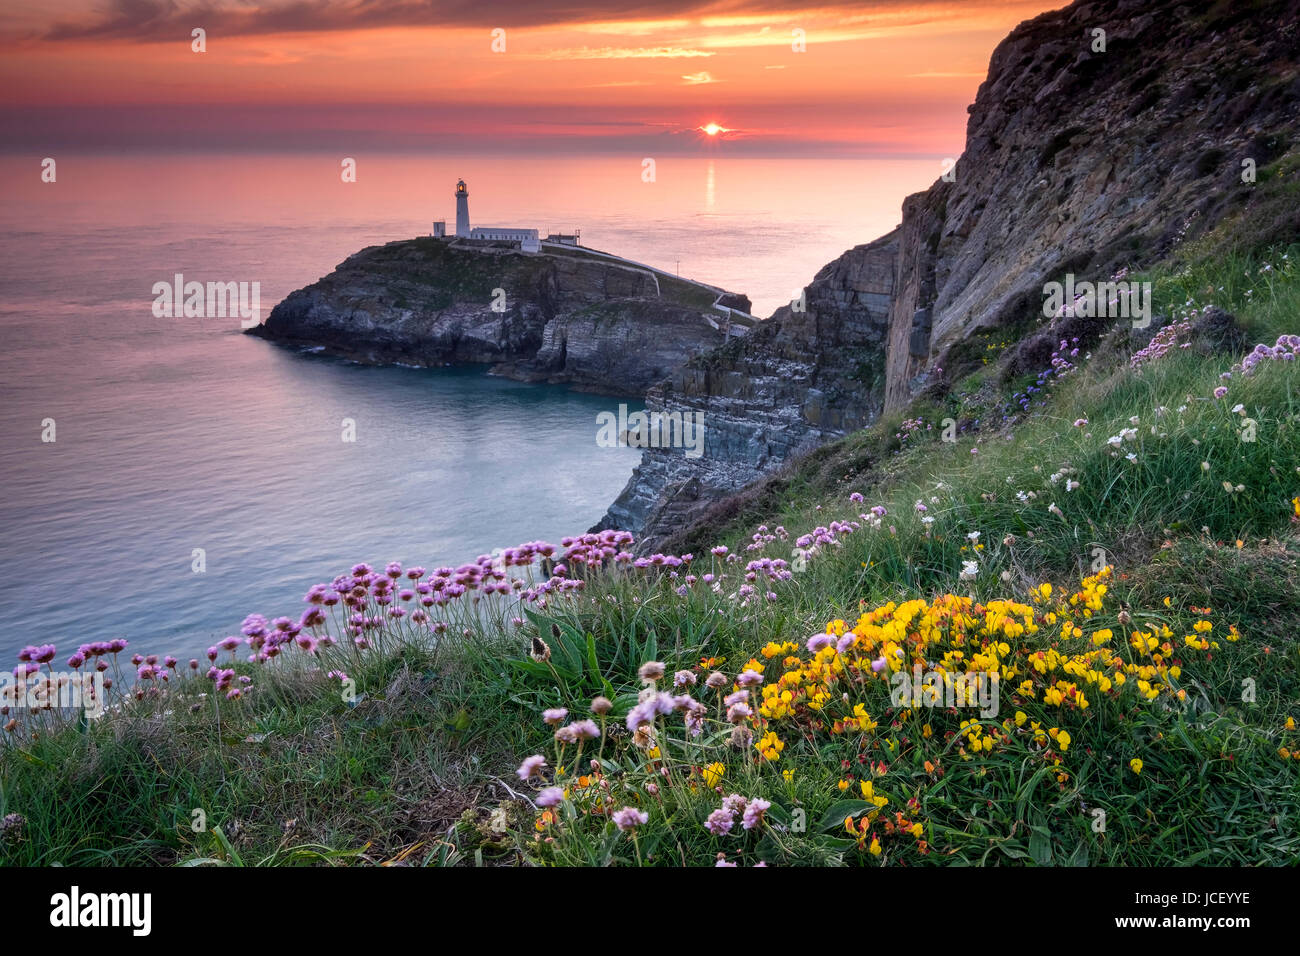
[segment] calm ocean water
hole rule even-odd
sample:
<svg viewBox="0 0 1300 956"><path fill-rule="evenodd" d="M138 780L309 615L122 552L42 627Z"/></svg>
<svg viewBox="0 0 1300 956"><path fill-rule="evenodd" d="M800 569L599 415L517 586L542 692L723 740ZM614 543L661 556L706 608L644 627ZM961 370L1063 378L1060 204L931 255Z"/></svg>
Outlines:
<svg viewBox="0 0 1300 956"><path fill-rule="evenodd" d="M0 663L26 643L56 643L61 653L87 641L126 636L138 650L189 656L237 629L246 613L298 615L305 589L357 563L458 564L499 546L581 532L597 520L625 483L640 452L596 447L596 415L619 400L500 380L475 369L368 368L285 350L241 334L236 320L156 319L151 286L180 272L188 279L261 282L262 316L289 291L313 281L362 246L428 233L432 219L455 220L451 190L458 176L468 180L473 223L582 231L584 243L749 294L764 317L842 251L896 225L901 198L933 181L938 165L929 161L662 160L654 183L642 183L640 160L358 157L358 182L343 185L335 156L226 156L68 156L58 158L56 184L39 182L40 156L0 157L0 336ZM356 420L356 443L341 441L343 418ZM41 442L44 419L55 419L56 442ZM192 571L194 549L206 552L206 572Z"/></svg>

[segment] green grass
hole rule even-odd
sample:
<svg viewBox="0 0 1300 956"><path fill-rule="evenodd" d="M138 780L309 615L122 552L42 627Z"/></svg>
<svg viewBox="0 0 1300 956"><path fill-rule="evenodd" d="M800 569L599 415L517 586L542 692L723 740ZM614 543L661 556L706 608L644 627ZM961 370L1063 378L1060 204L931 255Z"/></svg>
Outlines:
<svg viewBox="0 0 1300 956"><path fill-rule="evenodd" d="M1285 726L1300 710L1300 530L1291 499L1300 496L1300 377L1294 363L1264 362L1253 376L1221 378L1240 357L1192 347L1134 371L1124 336L1112 334L1020 408L1028 376L1005 380L1006 341L979 342L990 360L950 390L820 449L718 508L709 523L684 531L675 551L693 551L692 574L725 574L718 591L652 569L590 573L583 590L511 623L515 609L491 597L475 612L457 610L441 644L390 622L369 654L351 651L345 634L312 671L297 651L267 667L240 664L255 688L244 700L214 702L201 675L95 722L6 736L0 755L0 855L9 864L200 865L711 864L720 852L739 864L1282 864L1300 854L1300 759L1300 733ZM1038 607L1038 630L1008 639L1003 662L1016 671L996 713L894 706L885 680L841 681L823 707L769 721L785 748L770 762L720 718L719 692L691 688L706 709L701 735L691 737L678 714L655 719L657 756L622 725L642 686L637 671L648 660L704 677L716 668L733 680L752 658L765 666L764 685L775 682L813 634L893 602L962 600L983 604L1004 598ZM1148 274L1162 316L1213 303L1237 313L1254 340L1296 329L1300 292L1293 247L1177 262ZM1119 659L1136 660L1127 639L1139 629L1170 634L1157 700L1138 699L1135 676L1111 694L1075 676L1092 705L1082 710L1016 692L1037 654L1087 655L1105 627ZM614 702L599 740L559 748L540 711L563 706L578 719L598 694ZM704 824L731 792L772 803L761 826L715 837ZM513 771L528 754L542 754L568 794L552 818L538 817L539 781L521 782ZM1067 596L1106 564L1108 591L1095 611L1033 602L1041 581ZM833 521L856 521L874 505L887 509L879 529L861 527L807 553L798 536ZM796 573L738 598L747 559L790 561ZM864 779L889 800L860 845L843 827L876 811L861 798ZM611 808L638 807L649 817L631 836L607 819ZM352 675L360 696L348 701L322 672L338 667ZM886 830L895 812L921 827L927 854L913 836ZM862 703L876 727L832 733ZM1032 722L1069 733L1069 745L1036 743ZM723 542L744 560L729 564L706 549ZM1184 644L1208 620L1212 648ZM975 752L970 719L997 745ZM529 658L535 637L549 645L549 660ZM945 418L957 429L955 442L941 440ZM962 579L963 562L976 562L975 579ZM796 645L764 658L769 643Z"/></svg>

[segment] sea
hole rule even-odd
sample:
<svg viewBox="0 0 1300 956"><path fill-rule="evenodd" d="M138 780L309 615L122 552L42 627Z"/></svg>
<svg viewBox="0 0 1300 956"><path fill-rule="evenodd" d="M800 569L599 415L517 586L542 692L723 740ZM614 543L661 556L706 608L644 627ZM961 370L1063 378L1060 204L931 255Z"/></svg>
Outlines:
<svg viewBox="0 0 1300 956"><path fill-rule="evenodd" d="M355 155L355 181L345 181L342 157L320 153L118 153L58 155L48 183L40 154L0 156L0 663L10 668L24 644L56 644L61 659L81 643L120 637L142 652L191 657L238 628L248 613L298 616L306 589L361 563L436 566L461 564L502 546L581 533L598 520L632 474L640 451L597 445L598 413L640 403L494 377L484 368L367 367L243 335L238 318L159 318L154 315L155 283L184 280L259 283L262 318L288 293L315 280L364 246L429 234L436 219L455 225L455 180L467 180L472 223L581 234L582 244L749 295L762 318L793 297L826 262L896 226L902 199L938 178L937 159L660 158L649 182L639 158Z"/></svg>

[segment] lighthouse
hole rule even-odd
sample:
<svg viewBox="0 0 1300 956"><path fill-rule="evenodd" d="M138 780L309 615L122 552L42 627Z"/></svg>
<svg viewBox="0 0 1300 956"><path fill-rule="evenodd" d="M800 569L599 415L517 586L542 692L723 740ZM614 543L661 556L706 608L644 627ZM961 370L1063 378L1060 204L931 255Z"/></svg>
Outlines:
<svg viewBox="0 0 1300 956"><path fill-rule="evenodd" d="M468 194L466 182L462 179L457 182L455 190L456 206L456 235L460 237L469 238L471 234L468 206Z"/></svg>

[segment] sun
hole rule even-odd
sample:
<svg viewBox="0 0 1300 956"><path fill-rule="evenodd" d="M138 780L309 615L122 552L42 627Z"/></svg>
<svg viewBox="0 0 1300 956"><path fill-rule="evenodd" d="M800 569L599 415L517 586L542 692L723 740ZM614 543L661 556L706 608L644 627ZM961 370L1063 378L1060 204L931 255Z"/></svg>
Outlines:
<svg viewBox="0 0 1300 956"><path fill-rule="evenodd" d="M702 133L709 138L716 138L724 134L734 132L734 130L723 126L716 122L710 122L704 125L696 127L696 130Z"/></svg>

